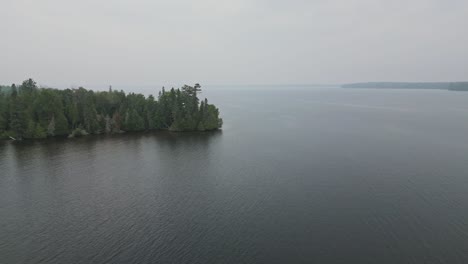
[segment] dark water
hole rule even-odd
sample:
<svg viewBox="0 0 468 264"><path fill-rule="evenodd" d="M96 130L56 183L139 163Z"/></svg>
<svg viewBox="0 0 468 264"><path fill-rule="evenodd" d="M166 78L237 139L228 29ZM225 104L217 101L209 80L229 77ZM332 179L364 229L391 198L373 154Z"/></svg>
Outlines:
<svg viewBox="0 0 468 264"><path fill-rule="evenodd" d="M20 143L4 142L0 144L0 263L468 263L468 93L428 90L380 90L292 87L209 87L203 93L221 109L226 124L222 132L175 134L161 132Z"/></svg>

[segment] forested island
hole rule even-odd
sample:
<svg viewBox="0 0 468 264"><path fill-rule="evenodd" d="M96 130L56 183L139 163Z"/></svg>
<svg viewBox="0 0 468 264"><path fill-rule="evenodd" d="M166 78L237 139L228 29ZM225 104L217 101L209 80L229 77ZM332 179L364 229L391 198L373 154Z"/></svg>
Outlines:
<svg viewBox="0 0 468 264"><path fill-rule="evenodd" d="M20 85L0 86L0 138L25 139L35 139L60 136L76 137L91 134L110 134L131 131L165 130L176 131L202 131L215 130L221 128L223 122L215 105L208 103L207 99L201 100L197 97L202 88L198 83L193 86L184 85L180 88L167 91L163 87L156 98L151 95L147 97L141 94L131 93L127 94L123 91L113 91L111 87L108 91L96 92L83 88L62 90L38 87L34 80L28 79Z"/></svg>
<svg viewBox="0 0 468 264"><path fill-rule="evenodd" d="M367 82L365 83L359 83L345 84L341 86L344 88L377 88L398 89L437 89L457 91L468 91L468 82Z"/></svg>

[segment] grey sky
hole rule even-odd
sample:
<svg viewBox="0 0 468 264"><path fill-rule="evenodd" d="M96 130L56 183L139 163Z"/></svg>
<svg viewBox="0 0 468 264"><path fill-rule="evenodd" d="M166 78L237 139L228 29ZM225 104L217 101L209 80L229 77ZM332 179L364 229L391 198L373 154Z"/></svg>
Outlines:
<svg viewBox="0 0 468 264"><path fill-rule="evenodd" d="M271 0L163 0L83 0L77 1L55 0L0 0L2 19L0 26L0 83L18 82L28 77L34 77L39 83L52 85L93 84L166 84L199 82L203 84L270 84L339 83L359 81L431 81L468 80L468 0L291 0L287 1Z"/></svg>

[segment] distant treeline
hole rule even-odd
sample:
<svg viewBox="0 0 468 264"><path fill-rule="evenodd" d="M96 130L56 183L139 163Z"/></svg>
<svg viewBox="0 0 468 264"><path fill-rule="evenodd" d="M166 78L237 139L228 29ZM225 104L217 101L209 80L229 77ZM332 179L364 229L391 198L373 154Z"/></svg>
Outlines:
<svg viewBox="0 0 468 264"><path fill-rule="evenodd" d="M0 94L6 93L6 94L10 93L11 89L11 86L8 86L0 85Z"/></svg>
<svg viewBox="0 0 468 264"><path fill-rule="evenodd" d="M90 134L117 133L128 131L139 131L165 129L173 131L202 131L219 129L222 125L222 120L219 116L219 110L213 105L208 103L207 99L200 101L197 95L201 90L201 86L197 84L167 91L163 87L156 98L151 95L147 97L141 94L131 93L127 94L122 91L114 91L110 88L105 92L96 92L82 88L61 90L46 88L39 88L32 79L27 79L20 85L0 86L0 138L7 138L11 137L18 139L43 138L57 136L78 136Z"/></svg>
<svg viewBox="0 0 468 264"><path fill-rule="evenodd" d="M364 83L359 83L345 84L341 86L344 88L377 88L410 89L436 89L449 90L464 91L468 91L468 82L368 82Z"/></svg>

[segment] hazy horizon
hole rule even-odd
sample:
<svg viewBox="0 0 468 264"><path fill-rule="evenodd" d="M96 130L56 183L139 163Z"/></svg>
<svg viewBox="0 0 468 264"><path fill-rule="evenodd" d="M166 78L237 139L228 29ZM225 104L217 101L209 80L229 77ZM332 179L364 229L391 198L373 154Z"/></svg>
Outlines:
<svg viewBox="0 0 468 264"><path fill-rule="evenodd" d="M189 84L198 82L204 85L226 84L239 85L298 84L336 84L377 81L426 82L459 81L466 80L468 36L464 28L468 19L468 2L456 0L452 1L433 0L395 1L373 0L329 1L250 1L206 0L194 2L185 0L177 1L91 1L67 2L55 0L35 1L19 1L1 0L5 22L0 24L1 37L5 40L0 43L0 84L17 83L31 76L41 85L67 87L71 86Z"/></svg>

